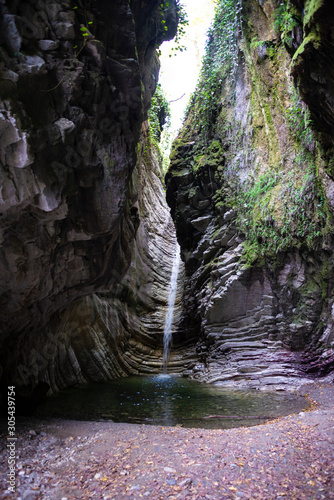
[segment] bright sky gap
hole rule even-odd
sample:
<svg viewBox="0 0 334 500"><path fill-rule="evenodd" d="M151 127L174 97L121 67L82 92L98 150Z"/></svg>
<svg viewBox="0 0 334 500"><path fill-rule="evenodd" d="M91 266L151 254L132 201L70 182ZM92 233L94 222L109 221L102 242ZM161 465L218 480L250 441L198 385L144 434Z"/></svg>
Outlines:
<svg viewBox="0 0 334 500"><path fill-rule="evenodd" d="M174 41L164 42L161 47L161 68L159 80L170 104L171 112L171 132L174 137L181 126L185 109L189 101L189 97L195 89L199 74L204 51L207 32L214 15L215 0L183 0L182 4L187 13L189 24L186 28L186 33L181 42L187 49L183 52L177 51L176 55L169 57L171 53L171 49L176 46Z"/></svg>

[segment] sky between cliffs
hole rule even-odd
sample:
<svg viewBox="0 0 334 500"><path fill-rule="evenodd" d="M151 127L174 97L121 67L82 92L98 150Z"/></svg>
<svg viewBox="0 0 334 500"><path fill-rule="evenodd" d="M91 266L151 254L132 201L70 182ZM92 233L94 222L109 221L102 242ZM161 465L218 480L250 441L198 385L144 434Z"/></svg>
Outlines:
<svg viewBox="0 0 334 500"><path fill-rule="evenodd" d="M191 94L195 89L199 74L202 58L204 54L206 35L214 14L215 0L183 0L182 3L188 15L189 24L186 28L186 34L182 39L182 45L186 46L186 51L182 52L178 52L170 58L171 50L176 45L173 41L163 43L161 47L161 68L159 81L167 95L167 98L170 102L172 117L171 129L174 136L181 126L183 115Z"/></svg>

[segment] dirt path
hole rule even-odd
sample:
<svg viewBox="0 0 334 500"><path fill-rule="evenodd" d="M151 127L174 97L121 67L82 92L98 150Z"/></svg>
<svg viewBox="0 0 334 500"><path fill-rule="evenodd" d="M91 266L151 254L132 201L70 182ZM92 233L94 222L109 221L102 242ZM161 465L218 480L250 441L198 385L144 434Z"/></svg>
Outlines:
<svg viewBox="0 0 334 500"><path fill-rule="evenodd" d="M334 384L316 384L304 388L317 403L314 410L276 420L259 426L225 430L188 429L177 427L148 426L102 422L53 421L45 422L34 420L24 421L17 433L16 450L16 478L17 490L14 494L7 491L7 460L6 437L2 441L2 449L0 457L0 498L29 500L38 499L62 500L83 499L170 499L299 499L334 499Z"/></svg>

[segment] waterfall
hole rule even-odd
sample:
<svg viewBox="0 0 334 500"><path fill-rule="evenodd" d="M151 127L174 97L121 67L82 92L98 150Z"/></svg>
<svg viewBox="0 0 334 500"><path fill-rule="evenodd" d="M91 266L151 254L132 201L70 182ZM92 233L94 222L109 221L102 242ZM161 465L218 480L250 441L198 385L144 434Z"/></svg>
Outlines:
<svg viewBox="0 0 334 500"><path fill-rule="evenodd" d="M180 260L180 248L178 242L176 242L175 253L173 261L172 269L169 292L168 301L168 306L167 313L165 319L164 332L163 343L164 341L163 358L163 373L167 375L167 364L170 351L171 347L172 337L172 327L177 287L177 279L179 270Z"/></svg>

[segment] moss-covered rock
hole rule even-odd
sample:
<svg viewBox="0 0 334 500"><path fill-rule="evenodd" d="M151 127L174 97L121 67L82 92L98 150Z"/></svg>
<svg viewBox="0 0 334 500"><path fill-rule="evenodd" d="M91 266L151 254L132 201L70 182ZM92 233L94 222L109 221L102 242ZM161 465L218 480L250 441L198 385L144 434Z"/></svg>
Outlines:
<svg viewBox="0 0 334 500"><path fill-rule="evenodd" d="M284 346L293 350L306 350L312 345L316 348L324 318L330 323L331 313L328 287L332 257L333 207L333 184L325 172L332 172L328 141L316 123L320 110L314 111L315 102L311 102L311 92L318 87L317 104L323 85L327 88L326 101L320 104L331 115L331 100L334 94L330 84L333 67L328 58L333 48L328 34L330 7L329 1L263 1L249 0L242 3L221 0L209 39L201 79L190 104L184 125L175 144L167 179L167 199L171 206L189 274L186 303L201 326L199 330L203 343L210 346L205 358L209 366L213 363L241 363L244 350L251 347L250 332L258 339L282 341ZM319 65L319 76L315 76L309 62L325 56L324 49L326 43L328 71ZM243 313L241 302L250 300L247 290L253 287L256 298ZM205 197L200 215L193 194L199 192ZM184 167L195 175L182 182L178 174ZM226 50L225 39L230 28L233 35L230 39L234 46ZM199 216L206 221L207 228L199 232L197 222ZM192 145L190 151L180 148L180 140ZM234 342L230 356L225 337ZM237 344L237 338L246 336L248 342ZM309 85L309 100L305 99L305 85ZM209 268L211 279L205 274Z"/></svg>

